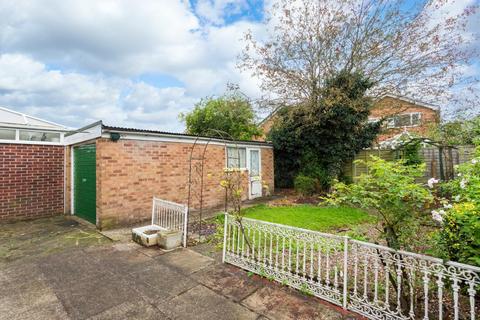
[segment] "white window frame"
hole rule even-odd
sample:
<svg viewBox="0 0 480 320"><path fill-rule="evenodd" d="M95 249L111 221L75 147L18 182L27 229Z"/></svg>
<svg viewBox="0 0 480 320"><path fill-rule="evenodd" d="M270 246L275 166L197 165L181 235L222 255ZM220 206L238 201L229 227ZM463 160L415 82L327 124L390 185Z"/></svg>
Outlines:
<svg viewBox="0 0 480 320"><path fill-rule="evenodd" d="M257 150L259 155L259 171L258 176L261 177L262 173L262 163L261 154L262 156L261 149L259 148L247 148L247 155L246 157L248 162L246 164L247 168L245 169L249 170L249 177L250 175L250 151L253 150Z"/></svg>
<svg viewBox="0 0 480 320"><path fill-rule="evenodd" d="M225 168L228 168L228 153L227 149L230 148L237 148L245 149L246 151L246 156L245 167L238 168L236 169L245 170L249 170L250 168L250 155L249 150L258 150L259 152L259 176L261 176L262 172L262 148L260 147L254 146L238 145L240 146L231 145L227 145L225 149Z"/></svg>
<svg viewBox="0 0 480 320"><path fill-rule="evenodd" d="M18 135L18 131L13 128L8 128L0 127L0 130L4 130L13 131L14 139L16 140ZM4 139L0 138L0 143L1 143L5 141L13 141L15 140L9 139Z"/></svg>
<svg viewBox="0 0 480 320"><path fill-rule="evenodd" d="M13 140L0 140L0 143L15 144L20 144L41 145L64 145L64 132L52 130L31 129L29 128L21 128L3 127L2 125L1 129L6 129L15 130L15 139ZM20 140L20 133L21 129L23 131L36 131L41 132L56 133L60 134L60 141L58 142L40 141L36 141Z"/></svg>
<svg viewBox="0 0 480 320"><path fill-rule="evenodd" d="M236 168L234 169L247 170L248 168L248 159L249 161L248 154L248 147L242 146L237 146L227 145L225 149L225 168L229 168L228 164L228 149L231 148L235 149L236 148L245 150L245 167ZM239 158L239 163L241 162Z"/></svg>
<svg viewBox="0 0 480 320"><path fill-rule="evenodd" d="M258 197L253 196L252 191L252 183L255 181L261 184L262 186L262 151L260 148L250 147L252 148L247 148L246 152L248 176L248 199L254 199ZM253 150L258 151L259 163L259 168L258 175L254 176L251 176L251 171L250 164L251 158L250 151L252 151ZM262 195L263 191L261 191L259 197L263 196Z"/></svg>
<svg viewBox="0 0 480 320"><path fill-rule="evenodd" d="M420 112L412 112L408 113L404 113L396 115L392 117L387 118L387 128L391 129L398 128L402 128L417 127L421 125L422 115L422 113ZM408 125L400 126L396 126L395 123L395 117L400 116L406 116L404 115L408 115L410 119L410 124ZM418 119L419 123L417 124L413 124L413 115L418 115Z"/></svg>

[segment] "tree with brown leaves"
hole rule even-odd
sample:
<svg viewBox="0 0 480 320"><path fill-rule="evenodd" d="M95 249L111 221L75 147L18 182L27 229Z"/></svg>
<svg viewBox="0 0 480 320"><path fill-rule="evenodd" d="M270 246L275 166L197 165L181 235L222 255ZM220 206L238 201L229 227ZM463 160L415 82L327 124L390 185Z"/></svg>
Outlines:
<svg viewBox="0 0 480 320"><path fill-rule="evenodd" d="M479 35L466 32L469 21L477 11L477 6L465 6L458 10L454 10L457 3L447 0L410 1L406 0L278 0L269 11L268 36L265 41L257 41L250 32L245 35L246 45L240 59L240 67L254 72L261 80L262 90L269 95L263 99L270 106L313 104L317 103L326 80L341 71L362 73L374 83L369 93L374 98L386 93L398 94L429 101L454 103L451 92L471 88L478 83L478 79L467 74L468 68L478 55L473 44L479 39ZM479 92L470 92L467 96L473 100Z"/></svg>

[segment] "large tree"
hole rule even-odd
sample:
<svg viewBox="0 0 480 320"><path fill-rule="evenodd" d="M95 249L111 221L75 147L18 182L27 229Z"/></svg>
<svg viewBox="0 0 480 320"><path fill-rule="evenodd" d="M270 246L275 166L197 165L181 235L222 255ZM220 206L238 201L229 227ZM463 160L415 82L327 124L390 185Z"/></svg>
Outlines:
<svg viewBox="0 0 480 320"><path fill-rule="evenodd" d="M205 98L196 104L193 110L185 114L181 114L180 117L186 124L186 132L190 134L208 136L213 136L243 140L249 140L262 134L255 121L255 114L248 98L241 94L238 90L230 89L227 93L219 97L211 97Z"/></svg>
<svg viewBox="0 0 480 320"><path fill-rule="evenodd" d="M315 104L327 80L339 71L360 72L372 81L370 96L379 96L387 92L439 102L448 100L451 104L458 101L452 98L452 91L467 90L478 84L478 79L468 75L468 70L477 55L475 45L480 33L470 34L466 32L467 25L476 14L477 5L466 6L449 0L425 0L421 1L401 0L278 0L269 11L267 38L257 41L250 32L246 34L246 46L240 60L240 67L250 70L261 80L262 88L269 95L265 101L271 106L302 104L306 101ZM471 92L462 98L471 97L466 103L474 102L478 92Z"/></svg>
<svg viewBox="0 0 480 320"><path fill-rule="evenodd" d="M459 120L437 124L434 124L429 128L428 137L433 140L438 141L444 144L449 145L472 145L480 143L480 116L478 116L468 120Z"/></svg>
<svg viewBox="0 0 480 320"><path fill-rule="evenodd" d="M292 187L293 179L299 174L317 180L317 190L328 188L333 178L337 177L341 172L345 161L352 158L359 151L364 148L369 147L379 131L381 123L368 123L368 117L372 104L372 99L364 94L372 85L370 81L359 73L349 73L344 71L327 80L325 86L320 93L316 103L303 104L293 108L281 108L278 114L278 119L269 134L269 138L274 144L276 183L280 187Z"/></svg>

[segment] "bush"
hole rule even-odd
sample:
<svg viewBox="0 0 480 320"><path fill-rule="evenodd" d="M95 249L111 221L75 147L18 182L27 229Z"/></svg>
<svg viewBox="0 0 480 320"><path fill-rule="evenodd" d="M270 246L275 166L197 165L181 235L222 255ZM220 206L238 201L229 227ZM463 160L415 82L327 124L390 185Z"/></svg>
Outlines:
<svg viewBox="0 0 480 320"><path fill-rule="evenodd" d="M295 178L294 182L294 186L296 191L303 196L309 196L313 195L316 191L317 187L317 180L314 178L303 175L299 175Z"/></svg>
<svg viewBox="0 0 480 320"><path fill-rule="evenodd" d="M332 177L338 176L345 162L353 158L358 151L370 146L380 129L381 122L371 123L367 122L373 103L372 98L364 93L373 85L368 78L359 73L341 72L325 82L325 87L319 93L318 99L305 101L303 104L281 108L276 115L276 120L268 136L274 145L275 177L275 184L280 187L290 187L295 184L294 179L299 175L307 176L318 179L320 189L325 192L331 187ZM321 173L318 172L317 168L321 168Z"/></svg>
<svg viewBox="0 0 480 320"><path fill-rule="evenodd" d="M480 213L473 203L462 203L460 204L455 204L445 215L443 219L443 227L438 238L440 251L437 253L444 258L463 263L480 266Z"/></svg>
<svg viewBox="0 0 480 320"><path fill-rule="evenodd" d="M441 224L441 229L438 233L437 237L438 243L438 254L444 258L455 261L480 266L480 147L477 146L476 157L470 162L460 165L457 169L458 174L457 178L440 186L442 190L446 190L451 196L452 203L445 203L443 208L432 211L432 217Z"/></svg>
<svg viewBox="0 0 480 320"><path fill-rule="evenodd" d="M405 165L418 165L424 162L420 154L420 151L421 147L420 143L412 143L408 144L404 147L402 159L403 158L405 162Z"/></svg>
<svg viewBox="0 0 480 320"><path fill-rule="evenodd" d="M434 198L430 191L416 181L417 178L422 176L426 165L410 166L405 165L405 161L387 161L371 155L371 160L367 162L360 160L355 161L368 167L368 174L362 174L354 184L336 183L333 187L333 191L329 196L324 198L327 204L338 205L346 205L363 208L378 216L378 229L389 247L396 249L415 251L417 247L423 246L425 242L424 235L419 231L421 223L430 219L428 210L434 202Z"/></svg>
<svg viewBox="0 0 480 320"><path fill-rule="evenodd" d="M314 153L306 151L301 159L301 166L300 175L301 175L315 179L315 192L319 193L322 191L327 191L333 183L334 177L332 172L331 172L319 163Z"/></svg>

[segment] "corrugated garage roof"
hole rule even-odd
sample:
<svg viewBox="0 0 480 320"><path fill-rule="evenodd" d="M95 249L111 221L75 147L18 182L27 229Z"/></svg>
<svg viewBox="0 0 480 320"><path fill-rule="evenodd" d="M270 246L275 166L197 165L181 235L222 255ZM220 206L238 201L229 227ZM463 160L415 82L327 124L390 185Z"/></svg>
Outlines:
<svg viewBox="0 0 480 320"><path fill-rule="evenodd" d="M208 139L212 138L218 140L229 140L227 141L246 143L264 145L271 145L271 143L262 141L248 140L236 140L225 137L226 138L215 137L203 136L199 136L190 134L182 133L177 133L162 131L153 130L145 129L130 128L113 126L102 124L102 129L109 131L127 132L136 133L142 133L160 135L165 135L179 137L187 137L195 139L196 138Z"/></svg>

